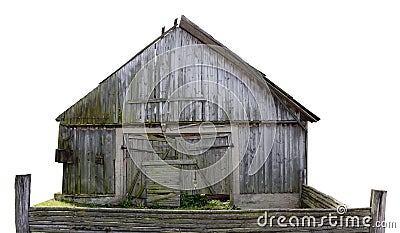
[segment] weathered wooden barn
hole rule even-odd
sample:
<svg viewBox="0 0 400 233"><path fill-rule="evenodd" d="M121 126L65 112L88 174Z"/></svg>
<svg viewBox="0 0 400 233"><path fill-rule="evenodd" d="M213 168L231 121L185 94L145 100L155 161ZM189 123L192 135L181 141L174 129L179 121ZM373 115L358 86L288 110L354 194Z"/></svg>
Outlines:
<svg viewBox="0 0 400 233"><path fill-rule="evenodd" d="M317 122L319 118L268 79L264 74L248 64L218 41L182 15L170 29L162 31L161 35L103 81L92 91L57 117L60 126L56 162L63 163L62 197L78 200L111 202L127 197L142 201L148 205L155 203L170 206L179 205L180 192L220 194L229 195L236 205L247 207L284 207L297 208L300 204L301 179L300 172L307 169L307 122Z"/></svg>

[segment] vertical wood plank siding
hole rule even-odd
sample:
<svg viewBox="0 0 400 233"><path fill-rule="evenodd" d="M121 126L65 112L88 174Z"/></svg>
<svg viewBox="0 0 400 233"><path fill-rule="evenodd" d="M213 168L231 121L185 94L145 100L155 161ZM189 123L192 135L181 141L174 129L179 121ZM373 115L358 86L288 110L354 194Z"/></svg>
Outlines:
<svg viewBox="0 0 400 233"><path fill-rule="evenodd" d="M64 194L114 194L115 190L114 189L115 173L114 169L115 153L115 130L111 129L98 127L86 128L75 128L60 126L59 149L68 149L73 151L73 163L64 163L63 182L62 189Z"/></svg>
<svg viewBox="0 0 400 233"><path fill-rule="evenodd" d="M161 55L168 51L190 45L200 45L200 41L180 28L176 28L154 44L150 46L121 68L102 82L92 91L68 109L57 118L62 125L89 125L122 124L122 111L126 93L128 101L137 102L126 106L127 109L125 123L153 122L168 121L206 121L275 120L296 120L268 93L266 82L256 79L220 54L207 47L200 49L188 49L174 50L166 56ZM171 103L166 107L169 114L161 112L165 103L161 100L166 99L180 87L182 87L174 97L189 98L206 98L214 103L204 103L200 101L194 101L185 108L188 103L183 100L178 103ZM243 101L241 106L231 105L232 101L228 99L222 88L214 85L210 86L205 82L214 82L226 87L236 95L237 99ZM153 69L152 73L144 73L144 78L135 79L132 84L132 88L127 94L126 92L133 78L146 64ZM154 99L154 103L146 103L148 95ZM193 66L192 63L204 63L210 66ZM184 87L184 85L199 80L197 84ZM176 67L182 67L181 69L171 70ZM153 59L156 53L160 57ZM256 107L256 99L260 106ZM277 112L271 112L275 107Z"/></svg>
<svg viewBox="0 0 400 233"><path fill-rule="evenodd" d="M295 193L299 192L299 171L305 168L305 132L301 127L295 124L280 124L276 125L264 124L257 124L251 126L249 131L241 127L240 132L241 138L249 138L247 147L240 145L245 148L244 156L240 165L240 189L242 194L261 193ZM257 173L253 175L249 175L249 167L252 159L258 153L265 155L269 154L266 162ZM268 139L272 127L275 127L275 137L273 142L272 149L267 148L268 142L264 142Z"/></svg>
<svg viewBox="0 0 400 233"><path fill-rule="evenodd" d="M240 165L240 193L257 193L299 192L299 170L306 168L306 134L296 121L301 118L300 113L293 108L283 106L284 101L277 101L276 96L269 94L266 82L255 77L221 54L206 46L199 49L176 49L191 45L199 45L203 43L181 28L177 27L149 46L118 70L102 82L91 92L63 113L57 119L60 123L59 149L72 149L75 159L73 164L64 164L63 187L63 194L101 194L114 193L115 132L111 129L96 126L119 127L123 124L174 122L197 122L208 121L228 124L234 122L253 121L249 132L242 128L241 138L248 138L248 144L240 145L245 156ZM124 192L128 192L132 181L139 183L133 187L132 193L143 197L144 177L131 160L125 160L124 183ZM266 164L254 175L248 174L251 159L256 153L270 154ZM219 159L219 148L204 154L198 162L200 167L208 166ZM230 193L231 178L229 177L212 187L218 193ZM162 142L152 142L152 145L146 145L136 140L129 147L139 149L164 146ZM277 125L276 134L271 152L266 146L271 138L271 129ZM139 156L154 156L154 153L134 152ZM164 101L172 96L179 101ZM141 78L134 78L139 72L143 72ZM279 124L264 123L277 120ZM201 63L209 64L205 66L192 65ZM230 165L226 164L221 169L228 169ZM146 65L151 68L140 71ZM205 174L206 178L217 174ZM297 120L287 109L294 112ZM180 159L190 159L182 155ZM98 161L103 161L102 166Z"/></svg>

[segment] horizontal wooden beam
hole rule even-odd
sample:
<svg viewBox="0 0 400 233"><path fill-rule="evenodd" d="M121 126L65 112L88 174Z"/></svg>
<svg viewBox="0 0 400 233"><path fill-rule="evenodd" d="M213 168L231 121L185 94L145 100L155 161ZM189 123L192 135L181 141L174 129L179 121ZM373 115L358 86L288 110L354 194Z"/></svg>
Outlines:
<svg viewBox="0 0 400 233"><path fill-rule="evenodd" d="M222 133L230 133L231 131L231 127L229 126L223 126L215 125L215 127L201 127L198 125L194 125L183 128L171 127L166 127L164 131L161 127L156 127L152 128L148 127L124 127L123 129L123 133L128 134L186 134L199 133L203 134Z"/></svg>
<svg viewBox="0 0 400 233"><path fill-rule="evenodd" d="M303 205L310 208L320 208L335 209L339 207L340 206L345 206L343 207L347 206L341 202L338 201L334 198L317 190L314 188L303 184L302 187L301 199L302 205Z"/></svg>
<svg viewBox="0 0 400 233"><path fill-rule="evenodd" d="M277 208L299 208L300 202L299 193L275 193L271 194L234 194L235 205L242 208L253 209Z"/></svg>
<svg viewBox="0 0 400 233"><path fill-rule="evenodd" d="M192 98L186 97L188 98L172 98L164 99L166 98L158 99L154 99L136 100L128 100L127 103L130 104L141 104L152 103L169 102L186 101L195 101L204 102L208 100L204 98L198 98L194 97Z"/></svg>
<svg viewBox="0 0 400 233"><path fill-rule="evenodd" d="M111 232L132 232L132 228L136 232L147 232L151 231L164 232L205 232L204 228L209 232L224 232L228 231L245 233L256 232L330 232L334 233L353 232L369 232L369 228L361 226L331 226L324 216L329 216L329 214L335 214L335 210L329 209L280 209L236 210L182 210L160 209L107 208L35 207L31 207L29 211L31 230L35 232L57 232L63 228L64 232L71 231L87 232L90 231L103 232L107 231ZM277 219L273 220L273 225L260 226L257 222L263 222L268 219L256 220L269 216L283 216L287 219L293 216L300 218L311 216L315 216L315 222L324 224L318 228L307 226L289 227L283 228L277 225ZM362 219L370 214L370 208L359 208L357 209L348 209L348 213L342 216L357 216L361 223Z"/></svg>
<svg viewBox="0 0 400 233"><path fill-rule="evenodd" d="M146 161L142 162L142 165L147 166L154 166L167 165L165 164L172 165L193 165L197 164L196 160L154 160L150 161Z"/></svg>

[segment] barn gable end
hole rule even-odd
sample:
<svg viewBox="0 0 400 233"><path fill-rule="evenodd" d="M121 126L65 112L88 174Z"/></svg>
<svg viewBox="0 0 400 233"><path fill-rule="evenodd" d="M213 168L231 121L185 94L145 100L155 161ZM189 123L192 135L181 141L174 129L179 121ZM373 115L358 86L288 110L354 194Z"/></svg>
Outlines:
<svg viewBox="0 0 400 233"><path fill-rule="evenodd" d="M208 44L220 46L224 49L224 55L235 69L251 69L251 73L264 79L274 96L277 106L277 110L282 112L277 115L288 116L285 120L296 120L293 115L298 114L301 121L307 121L314 122L319 120L319 118L299 103L292 97L267 78L259 71L245 62L239 57L207 33L191 22L183 15L179 26L174 26L168 30L137 54L129 61L102 82L93 90L61 114L55 119L63 125L122 125L122 110L126 91L135 74L157 55L158 56L167 51L186 46L200 44Z"/></svg>
<svg viewBox="0 0 400 233"><path fill-rule="evenodd" d="M73 157L72 162L64 162L63 185L63 195L108 195L120 198L124 196L146 199L146 177L141 170L129 157L147 157L143 164L153 164L148 160L160 157L172 161L193 161L193 156L170 149L167 140L161 140L163 129L152 129L151 133L145 133L135 126L142 124L158 126L166 122L183 123L191 127L191 123L212 122L222 127L217 139L212 146L213 150L196 157L196 166L206 167L222 158L223 153L227 153L231 159L238 154L244 155L238 167L232 174L207 188L196 190L200 192L233 195L238 205L246 200L245 195L281 194L277 200L290 200L289 204L279 206L292 207L298 205L298 193L300 189L299 171L307 168L307 122L317 122L319 118L295 100L261 73L182 15L181 21L165 32L102 82L92 91L57 117L60 127L58 150L72 151ZM243 103L243 109L239 109L224 92L216 87L195 86L177 97L180 102L174 105L165 100L174 91L195 80L207 81L229 87ZM207 66L194 66L187 60L170 60L174 53L201 52L193 57L199 62L212 64ZM198 184L205 183L220 173L210 173L197 178L190 173L182 185L190 188L194 178ZM253 158L258 154L266 155L267 161L253 174L249 172ZM158 75L150 74L144 79L136 78L149 63L154 64L154 70ZM198 135L189 129L187 135L181 136L195 141ZM224 171L232 168L230 163L219 165L218 170ZM122 125L129 125L130 134L122 132ZM143 142L144 136L153 138L148 142ZM172 71L178 63L182 69ZM224 131L228 126L232 126L233 131ZM203 100L206 95L213 104ZM274 203L272 195L265 197ZM190 46L201 48L190 50ZM178 104L188 100L189 104ZM147 93L152 93L150 101ZM157 76L168 77L163 80ZM273 132L275 137L269 137Z"/></svg>

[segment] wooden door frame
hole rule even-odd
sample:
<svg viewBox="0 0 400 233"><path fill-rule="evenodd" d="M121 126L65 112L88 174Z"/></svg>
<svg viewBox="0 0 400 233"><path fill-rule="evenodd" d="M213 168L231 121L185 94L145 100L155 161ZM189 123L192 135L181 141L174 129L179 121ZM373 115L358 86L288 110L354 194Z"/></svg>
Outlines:
<svg viewBox="0 0 400 233"><path fill-rule="evenodd" d="M116 198L122 198L126 195L127 189L125 181L126 181L126 175L124 171L125 166L124 149L124 143L123 138L125 133L138 134L165 134L186 133L198 133L197 129L198 125L194 124L183 127L178 130L178 123L176 127L168 127L163 129L160 127L154 127L132 126L121 128L116 128L116 140L115 147L116 145L115 174L115 194ZM214 128L206 129L202 129L201 133L231 133L233 147L232 150L232 164L238 164L239 160L239 145L238 124L231 124L229 125L218 125ZM239 179L240 177L239 166L233 171L231 198L232 197L237 194L240 194L240 188Z"/></svg>

